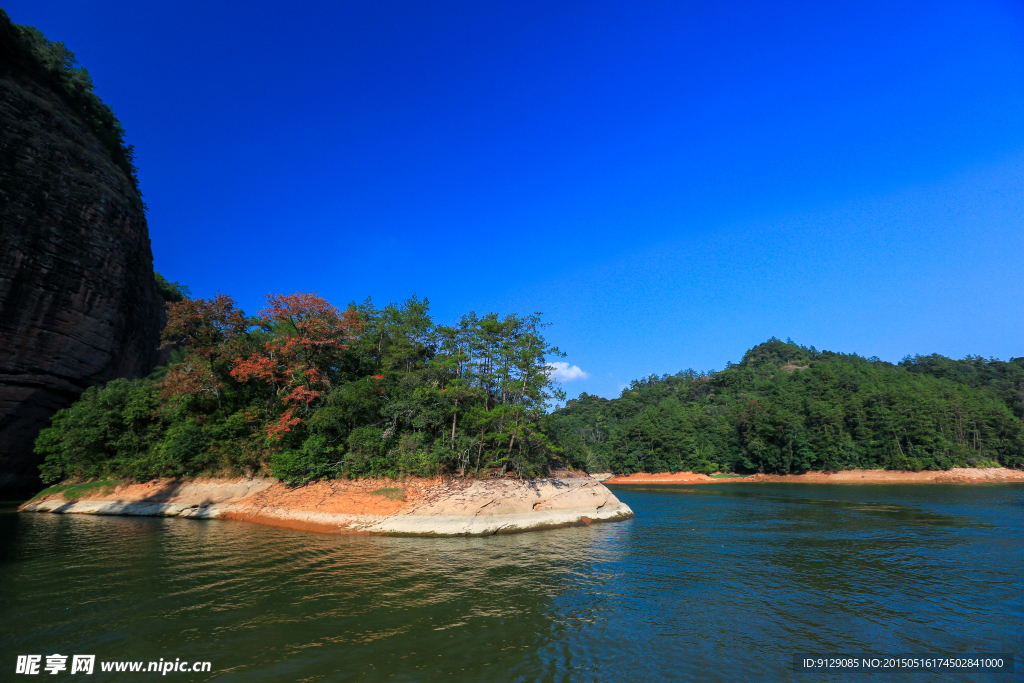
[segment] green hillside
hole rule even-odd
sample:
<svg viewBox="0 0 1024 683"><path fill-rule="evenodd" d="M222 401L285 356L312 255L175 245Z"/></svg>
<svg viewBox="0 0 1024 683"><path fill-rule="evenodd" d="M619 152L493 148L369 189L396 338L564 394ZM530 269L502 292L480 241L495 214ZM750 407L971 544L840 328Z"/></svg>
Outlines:
<svg viewBox="0 0 1024 683"><path fill-rule="evenodd" d="M546 429L571 463L591 470L608 469L616 472L721 471L784 473L851 468L934 469L969 466L1024 465L1024 423L1021 419L1024 391L1024 358L1006 362L973 358L955 361L938 356L908 358L898 365L857 356L818 350L772 339L749 350L741 361L709 376L689 371L634 381L619 398L610 400L585 394L549 416Z"/></svg>

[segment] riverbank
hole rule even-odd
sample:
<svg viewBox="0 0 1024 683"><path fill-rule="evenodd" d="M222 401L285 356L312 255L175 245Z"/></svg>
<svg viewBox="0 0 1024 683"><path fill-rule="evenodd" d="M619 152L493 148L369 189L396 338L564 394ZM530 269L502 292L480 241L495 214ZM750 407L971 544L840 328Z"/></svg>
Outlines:
<svg viewBox="0 0 1024 683"><path fill-rule="evenodd" d="M323 532L398 535L479 536L572 526L633 518L633 511L600 483L590 478L519 480L443 480L437 479L322 481L294 488L270 478L200 479L182 481L158 480L142 483L112 485L71 501L63 492L50 493L21 505L19 511L76 514L163 516L202 519L230 519Z"/></svg>
<svg viewBox="0 0 1024 683"><path fill-rule="evenodd" d="M977 483L1024 482L1024 470L1001 468L953 468L948 470L912 472L906 471L863 469L844 470L830 473L812 471L807 473L782 475L766 474L713 476L687 472L647 474L639 473L605 479L603 483L632 485L645 484L696 484L772 482L776 483L851 484L880 483Z"/></svg>

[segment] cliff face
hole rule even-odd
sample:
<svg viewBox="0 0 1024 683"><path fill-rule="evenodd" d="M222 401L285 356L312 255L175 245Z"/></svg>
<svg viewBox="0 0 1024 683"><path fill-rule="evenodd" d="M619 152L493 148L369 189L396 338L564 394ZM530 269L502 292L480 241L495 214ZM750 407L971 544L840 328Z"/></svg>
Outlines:
<svg viewBox="0 0 1024 683"><path fill-rule="evenodd" d="M108 152L86 124L45 81L9 68L0 71L0 489L38 485L38 458L33 452L34 439L55 411L71 404L89 385L147 373L155 364L164 311L154 280L151 249L143 205L124 170L113 163Z"/></svg>

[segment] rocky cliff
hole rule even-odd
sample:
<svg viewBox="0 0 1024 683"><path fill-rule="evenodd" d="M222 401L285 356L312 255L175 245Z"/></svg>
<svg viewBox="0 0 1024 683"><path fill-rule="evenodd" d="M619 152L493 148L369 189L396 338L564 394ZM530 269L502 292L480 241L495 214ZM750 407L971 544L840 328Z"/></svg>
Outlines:
<svg viewBox="0 0 1024 683"><path fill-rule="evenodd" d="M154 279L151 249L143 205L122 159L116 164L108 142L101 141L95 127L37 64L27 61L13 26L4 14L0 19L0 490L37 485L39 458L33 454L33 440L55 411L71 404L86 387L115 378L139 376L154 366L164 310Z"/></svg>

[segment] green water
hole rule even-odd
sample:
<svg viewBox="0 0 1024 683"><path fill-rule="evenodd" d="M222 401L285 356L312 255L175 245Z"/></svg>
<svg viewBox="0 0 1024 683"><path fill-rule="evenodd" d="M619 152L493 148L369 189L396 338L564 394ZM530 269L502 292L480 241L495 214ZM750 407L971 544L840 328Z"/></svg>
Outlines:
<svg viewBox="0 0 1024 683"><path fill-rule="evenodd" d="M615 487L639 517L627 522L489 538L427 539L324 535L235 522L14 513L9 505L0 516L0 642L4 680L445 681L1022 680L1020 658L1013 673L815 673L794 671L793 654L1021 653L1024 626L1024 486L827 486L721 483L713 486ZM209 660L210 673L106 673L15 676L17 654L95 654L98 660Z"/></svg>

